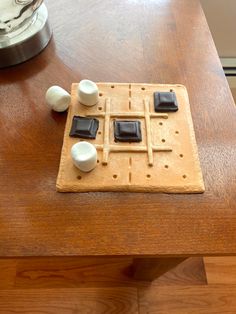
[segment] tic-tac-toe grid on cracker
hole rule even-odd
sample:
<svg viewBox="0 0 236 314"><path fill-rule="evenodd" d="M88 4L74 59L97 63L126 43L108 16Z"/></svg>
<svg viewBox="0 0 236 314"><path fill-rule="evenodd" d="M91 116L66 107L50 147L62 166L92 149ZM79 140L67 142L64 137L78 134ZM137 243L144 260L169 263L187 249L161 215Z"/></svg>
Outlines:
<svg viewBox="0 0 236 314"><path fill-rule="evenodd" d="M98 83L100 94L99 103L92 107L86 107L78 102L77 92L78 84L72 84L72 101L69 109L65 131L59 172L57 182L57 190L61 192L115 191L181 193L200 193L204 191L204 185L198 155L187 92L186 88L180 85L134 84L107 83ZM85 140L94 144L98 152L97 168L88 173L83 173L73 165L70 152L72 146L81 139L69 137L72 121L74 115L93 117L99 119L99 127L96 139L92 140ZM114 138L114 120L133 120L141 122L142 141L138 143L130 143L116 142ZM156 113L154 107L153 93L157 91L171 91L175 91L180 109L176 112Z"/></svg>

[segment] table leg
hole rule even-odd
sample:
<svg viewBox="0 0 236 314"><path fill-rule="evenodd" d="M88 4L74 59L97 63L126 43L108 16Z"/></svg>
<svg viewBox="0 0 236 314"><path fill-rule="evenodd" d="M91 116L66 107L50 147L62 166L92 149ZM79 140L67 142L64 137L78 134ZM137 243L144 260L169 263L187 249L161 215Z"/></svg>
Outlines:
<svg viewBox="0 0 236 314"><path fill-rule="evenodd" d="M179 257L181 258L134 258L132 268L132 277L137 280L140 280L151 281L159 277L182 262L188 258L183 258Z"/></svg>

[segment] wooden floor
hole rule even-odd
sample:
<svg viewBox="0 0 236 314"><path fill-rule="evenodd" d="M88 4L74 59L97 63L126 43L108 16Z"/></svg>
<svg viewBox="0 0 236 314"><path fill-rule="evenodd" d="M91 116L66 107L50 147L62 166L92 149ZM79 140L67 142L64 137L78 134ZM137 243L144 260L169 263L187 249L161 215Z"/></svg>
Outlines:
<svg viewBox="0 0 236 314"><path fill-rule="evenodd" d="M194 258L188 259L173 270L151 283L145 282L140 282L130 279L130 267L132 260L128 258L111 258L107 259L101 258L92 259L88 258L48 258L9 260L0 260L0 314L16 313L49 314L109 313L172 314L231 313L236 314L236 257L225 257L223 258Z"/></svg>

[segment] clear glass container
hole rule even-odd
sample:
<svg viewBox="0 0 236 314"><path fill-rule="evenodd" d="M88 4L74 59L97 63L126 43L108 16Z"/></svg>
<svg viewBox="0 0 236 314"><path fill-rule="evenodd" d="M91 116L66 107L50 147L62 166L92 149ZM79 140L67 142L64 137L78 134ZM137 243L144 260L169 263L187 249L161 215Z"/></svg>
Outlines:
<svg viewBox="0 0 236 314"><path fill-rule="evenodd" d="M17 64L25 61L35 56L46 47L49 42L52 33L48 21L48 12L43 0L0 0L0 68L1 68Z"/></svg>

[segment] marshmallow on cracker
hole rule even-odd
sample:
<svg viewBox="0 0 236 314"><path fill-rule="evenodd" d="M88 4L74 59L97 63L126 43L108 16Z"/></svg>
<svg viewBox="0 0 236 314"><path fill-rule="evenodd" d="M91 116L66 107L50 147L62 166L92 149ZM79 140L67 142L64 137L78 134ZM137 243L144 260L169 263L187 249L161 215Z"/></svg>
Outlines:
<svg viewBox="0 0 236 314"><path fill-rule="evenodd" d="M78 98L80 103L86 106L93 106L98 103L99 97L99 93L97 85L93 82L89 80L81 80L78 86Z"/></svg>
<svg viewBox="0 0 236 314"><path fill-rule="evenodd" d="M85 141L81 141L73 145L71 149L71 155L74 165L80 170L84 172L89 172L95 168L97 164L97 151L95 147L95 146L90 143Z"/></svg>

